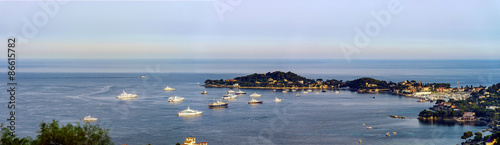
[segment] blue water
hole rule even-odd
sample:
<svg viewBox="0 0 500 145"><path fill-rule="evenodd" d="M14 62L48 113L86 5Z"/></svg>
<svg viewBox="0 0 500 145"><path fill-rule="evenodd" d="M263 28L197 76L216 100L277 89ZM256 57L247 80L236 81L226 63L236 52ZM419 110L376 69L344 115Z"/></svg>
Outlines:
<svg viewBox="0 0 500 145"><path fill-rule="evenodd" d="M338 95L332 92L303 94L299 97L295 97L295 93L284 93L267 90L242 90L250 94L256 92L264 95L259 99L265 102L260 105L248 105L249 95L238 96L238 99L230 101L228 109L209 109L207 105L215 98L219 98L228 90L220 88L204 88L199 85L206 79L226 79L253 73L262 73L275 70L292 71L309 78L337 79L348 80L364 76L374 77L378 79L397 81L408 79L422 80L426 82L445 82L454 84L459 80L461 85L488 85L500 82L499 73L500 60L405 60L401 61L379 60L360 60L347 63L341 60L114 60L20 60L17 73L18 86L16 129L18 135L35 137L39 122L55 119L63 123L76 123L88 113L99 118L98 125L109 129L113 141L118 144L173 144L184 141L185 137L194 136L199 141L205 141L211 144L358 144L357 139L362 139L364 144L455 144L461 142L460 136L466 131L479 131L487 127L481 126L458 125L422 123L415 119L400 120L387 117L391 115L417 117L418 112L431 106L431 103L417 103L415 99L401 97L384 94L371 95L363 94L355 94L348 91L341 91ZM202 116L192 117L181 117L174 115L188 106L204 112ZM114 98L123 91L139 94L138 99L128 100L121 100ZM174 92L176 96L186 97L185 101L173 104L166 101ZM7 107L2 107L0 113L3 118L7 118ZM167 85L177 89L172 92L166 92L162 90ZM283 102L277 103L271 102L275 97L284 98ZM384 133L394 131L398 134L387 138ZM206 95L199 94L205 89L210 94ZM374 128L368 131L363 123ZM8 102L6 97L2 97L0 102ZM2 90L1 95L6 96L6 92ZM148 79L140 79L143 74ZM6 88L5 82L1 87Z"/></svg>

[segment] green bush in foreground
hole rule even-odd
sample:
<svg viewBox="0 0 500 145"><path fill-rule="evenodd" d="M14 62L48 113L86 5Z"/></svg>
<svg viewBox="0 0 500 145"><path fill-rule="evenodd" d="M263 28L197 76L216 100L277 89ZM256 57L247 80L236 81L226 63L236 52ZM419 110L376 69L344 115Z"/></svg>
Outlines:
<svg viewBox="0 0 500 145"><path fill-rule="evenodd" d="M12 145L10 144L21 145L106 145L113 144L109 135L109 130L107 129L100 128L99 125L92 125L88 122L81 127L79 123L75 126L70 123L64 126L60 127L58 121L53 120L52 124L43 122L40 125L40 130L36 132L38 133L37 138L33 140L31 137L21 138L9 135L10 130L3 125L0 125L1 130L0 133L0 145Z"/></svg>

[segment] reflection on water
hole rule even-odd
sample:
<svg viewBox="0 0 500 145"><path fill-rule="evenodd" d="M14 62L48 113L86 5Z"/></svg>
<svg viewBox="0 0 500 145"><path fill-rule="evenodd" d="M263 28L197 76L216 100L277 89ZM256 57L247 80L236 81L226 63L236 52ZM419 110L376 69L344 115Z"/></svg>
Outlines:
<svg viewBox="0 0 500 145"><path fill-rule="evenodd" d="M460 122L452 120L420 120L419 118L419 123L423 125L440 126L452 126L459 125L476 126L486 126L487 124L483 122L473 121L464 122Z"/></svg>

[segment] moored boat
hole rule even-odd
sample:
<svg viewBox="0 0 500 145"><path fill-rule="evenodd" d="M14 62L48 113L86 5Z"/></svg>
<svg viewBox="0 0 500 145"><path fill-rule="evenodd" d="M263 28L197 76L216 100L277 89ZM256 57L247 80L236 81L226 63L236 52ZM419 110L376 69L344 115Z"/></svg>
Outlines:
<svg viewBox="0 0 500 145"><path fill-rule="evenodd" d="M227 102L223 102L219 100L215 101L217 102L213 102L208 105L210 108L217 107L227 107L228 105L228 103Z"/></svg>
<svg viewBox="0 0 500 145"><path fill-rule="evenodd" d="M226 92L229 93L235 93L235 91L230 89Z"/></svg>
<svg viewBox="0 0 500 145"><path fill-rule="evenodd" d="M179 116L186 116L201 115L202 113L202 111L194 110L190 109L189 105L187 108L187 109L181 111L176 114Z"/></svg>
<svg viewBox="0 0 500 145"><path fill-rule="evenodd" d="M171 91L175 90L175 88L171 88L168 86L167 86L162 90L167 91Z"/></svg>
<svg viewBox="0 0 500 145"><path fill-rule="evenodd" d="M90 114L89 116L87 112L87 116L85 116L83 120L86 121L97 121L97 118L93 117L91 117Z"/></svg>
<svg viewBox="0 0 500 145"><path fill-rule="evenodd" d="M201 93L202 94L207 94L207 91L206 90Z"/></svg>
<svg viewBox="0 0 500 145"><path fill-rule="evenodd" d="M255 91L254 93L249 96L252 97L261 97L261 94L257 94Z"/></svg>
<svg viewBox="0 0 500 145"><path fill-rule="evenodd" d="M273 101L276 102L281 102L283 100L281 99L280 99L276 97L275 98Z"/></svg>
<svg viewBox="0 0 500 145"><path fill-rule="evenodd" d="M169 97L167 101L170 102L177 102L182 101L185 99L183 97L175 96L175 93L173 96Z"/></svg>
<svg viewBox="0 0 500 145"><path fill-rule="evenodd" d="M264 102L262 101L257 100L253 98L247 103L250 104L261 104Z"/></svg>
<svg viewBox="0 0 500 145"><path fill-rule="evenodd" d="M241 94L245 94L247 93L240 90L238 90L235 94L239 95Z"/></svg>
<svg viewBox="0 0 500 145"><path fill-rule="evenodd" d="M238 96L237 95L228 93L226 94L221 98L225 100L234 99Z"/></svg>

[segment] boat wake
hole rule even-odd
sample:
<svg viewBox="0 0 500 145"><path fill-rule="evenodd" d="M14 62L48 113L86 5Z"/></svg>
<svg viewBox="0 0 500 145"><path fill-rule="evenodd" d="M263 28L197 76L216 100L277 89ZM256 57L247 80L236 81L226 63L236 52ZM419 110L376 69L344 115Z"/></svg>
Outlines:
<svg viewBox="0 0 500 145"><path fill-rule="evenodd" d="M97 100L101 100L101 98L100 97L96 97L92 98L90 97L97 95L109 92L113 87L116 87L113 85L107 85L109 86L105 86L100 90L98 91L85 94L78 95L74 96L67 96L65 97L69 98L79 99L87 101Z"/></svg>

